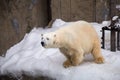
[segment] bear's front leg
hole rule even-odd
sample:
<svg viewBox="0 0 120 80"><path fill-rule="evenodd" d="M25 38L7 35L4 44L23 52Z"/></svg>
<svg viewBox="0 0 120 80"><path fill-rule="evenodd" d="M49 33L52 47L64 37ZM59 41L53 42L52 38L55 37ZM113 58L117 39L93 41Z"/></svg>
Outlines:
<svg viewBox="0 0 120 80"><path fill-rule="evenodd" d="M72 53L73 53L71 57L71 62L73 66L77 66L83 61L84 55L83 56L84 52L80 47L77 51L77 49L72 49Z"/></svg>
<svg viewBox="0 0 120 80"><path fill-rule="evenodd" d="M71 66L72 66L71 61L67 59L63 64L64 67L67 68Z"/></svg>
<svg viewBox="0 0 120 80"><path fill-rule="evenodd" d="M69 55L66 55L67 59L63 64L65 68L67 68L71 66L77 66L82 62L84 57L83 54L83 50L79 50L79 51L72 49L69 51Z"/></svg>
<svg viewBox="0 0 120 80"><path fill-rule="evenodd" d="M63 64L64 67L67 68L71 66L76 66L80 64L83 60L83 51L84 50L80 49L78 51L72 48L68 49L64 48L60 48L60 51L65 55L67 59Z"/></svg>
<svg viewBox="0 0 120 80"><path fill-rule="evenodd" d="M72 66L71 55L65 54L67 55L65 55L67 59L63 64L64 67L67 68L71 66Z"/></svg>
<svg viewBox="0 0 120 80"><path fill-rule="evenodd" d="M71 56L71 61L73 66L78 66L83 60L83 54L81 53L76 53Z"/></svg>
<svg viewBox="0 0 120 80"><path fill-rule="evenodd" d="M60 48L61 53L63 53L67 59L63 64L64 67L67 68L71 66L72 66L71 61L71 57L69 53L69 50L65 48L61 47L63 48Z"/></svg>

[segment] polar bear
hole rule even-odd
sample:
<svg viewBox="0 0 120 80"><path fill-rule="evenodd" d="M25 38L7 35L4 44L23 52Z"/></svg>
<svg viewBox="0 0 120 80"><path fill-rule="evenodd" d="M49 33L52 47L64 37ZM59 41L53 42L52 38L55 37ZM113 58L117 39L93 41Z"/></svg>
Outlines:
<svg viewBox="0 0 120 80"><path fill-rule="evenodd" d="M67 60L63 63L63 66L66 68L72 66L76 66L78 65L83 61L84 57L85 54L90 53L92 54L94 58L96 63L104 63L104 59L101 53L101 48L99 38L96 31L95 30L90 23L89 23L85 21L76 21L78 22L73 22L68 24L61 28L53 32L47 33L40 35L42 36L41 39L41 45L46 48L59 48L59 49L61 52L62 53L66 56Z"/></svg>

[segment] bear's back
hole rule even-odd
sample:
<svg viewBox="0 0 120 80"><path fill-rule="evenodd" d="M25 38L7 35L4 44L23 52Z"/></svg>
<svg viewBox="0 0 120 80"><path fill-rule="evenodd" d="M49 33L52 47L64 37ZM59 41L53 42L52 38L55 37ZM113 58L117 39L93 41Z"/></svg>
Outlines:
<svg viewBox="0 0 120 80"><path fill-rule="evenodd" d="M99 41L97 40L99 39L97 33L90 23L89 23L85 21L76 21L78 22L74 22L69 24L64 27L63 27L57 31L60 33L58 34L62 35L62 39L66 40L64 41L67 42L71 45L73 46L76 45L76 47L80 47L79 46L83 48L86 53L90 52L91 51L95 40Z"/></svg>
<svg viewBox="0 0 120 80"><path fill-rule="evenodd" d="M83 33L87 35L89 35L93 36L91 35L96 36L96 32L94 28L93 28L91 24L85 21L76 21L78 22L74 22L70 23L67 25L59 29L58 31L62 32L71 33L69 34L76 33L75 36L76 34L81 35L81 32L83 36Z"/></svg>

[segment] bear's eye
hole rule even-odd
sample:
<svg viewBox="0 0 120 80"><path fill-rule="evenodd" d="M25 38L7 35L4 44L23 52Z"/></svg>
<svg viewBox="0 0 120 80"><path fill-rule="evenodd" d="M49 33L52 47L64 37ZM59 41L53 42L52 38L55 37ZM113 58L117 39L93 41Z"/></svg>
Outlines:
<svg viewBox="0 0 120 80"><path fill-rule="evenodd" d="M45 38L48 40L49 40L49 38Z"/></svg>

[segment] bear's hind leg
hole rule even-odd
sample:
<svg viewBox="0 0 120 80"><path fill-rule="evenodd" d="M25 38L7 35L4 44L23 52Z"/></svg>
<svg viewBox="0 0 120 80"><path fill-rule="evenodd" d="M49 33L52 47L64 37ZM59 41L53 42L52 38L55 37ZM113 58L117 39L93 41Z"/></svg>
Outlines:
<svg viewBox="0 0 120 80"><path fill-rule="evenodd" d="M93 57L95 58L95 62L99 64L104 63L104 59L102 55L100 46L98 45L96 46L94 46L92 52Z"/></svg>

